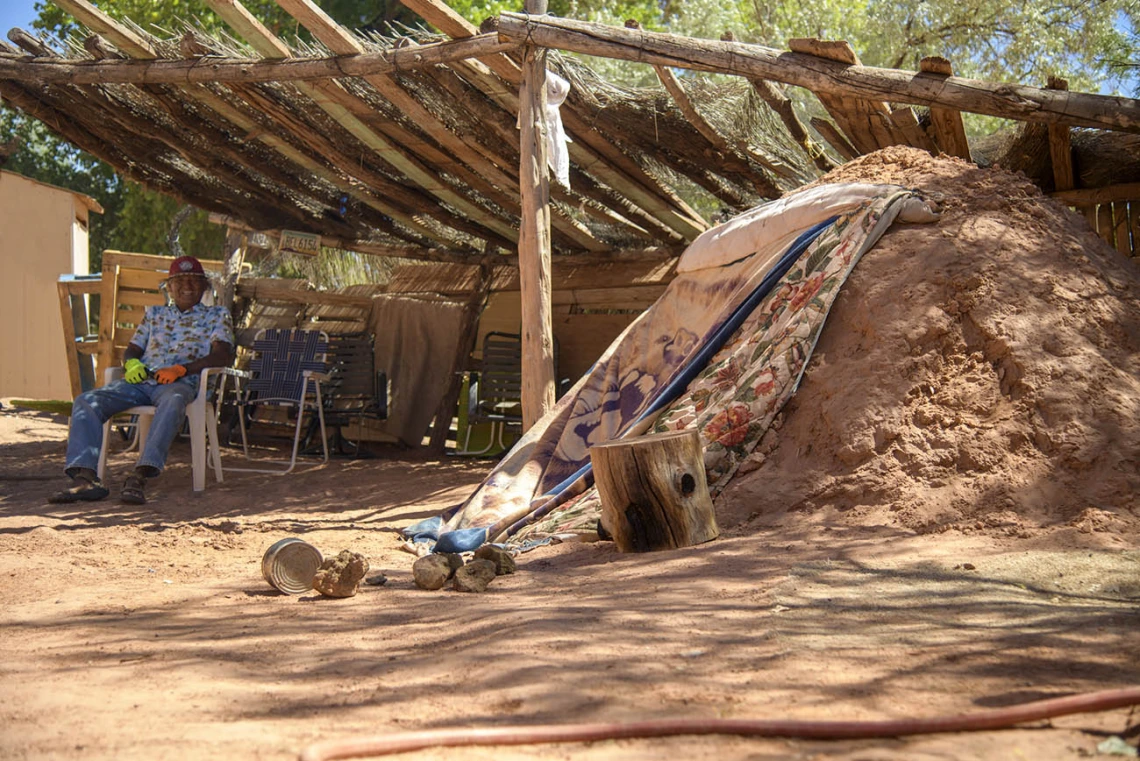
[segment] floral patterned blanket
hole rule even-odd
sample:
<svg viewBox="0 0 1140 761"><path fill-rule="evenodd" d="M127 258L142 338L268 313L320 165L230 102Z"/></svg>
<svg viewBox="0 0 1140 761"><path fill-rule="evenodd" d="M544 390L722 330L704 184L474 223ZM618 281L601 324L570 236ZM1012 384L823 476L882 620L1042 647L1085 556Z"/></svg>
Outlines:
<svg viewBox="0 0 1140 761"><path fill-rule="evenodd" d="M715 497L754 447L797 385L837 292L860 257L900 215L904 221L931 221L936 217L917 195L896 185L824 185L748 212L751 223L782 230L765 242L748 233L742 258L722 264L734 233L717 227L695 240L688 250L709 250L708 238L721 238L717 265L681 271L658 301L619 336L592 368L515 446L468 499L447 514L405 529L405 535L424 548L453 552L471 550L485 542L536 540L546 536L595 531L600 508L590 469L589 446L616 438L684 428L700 430L708 479Z"/></svg>

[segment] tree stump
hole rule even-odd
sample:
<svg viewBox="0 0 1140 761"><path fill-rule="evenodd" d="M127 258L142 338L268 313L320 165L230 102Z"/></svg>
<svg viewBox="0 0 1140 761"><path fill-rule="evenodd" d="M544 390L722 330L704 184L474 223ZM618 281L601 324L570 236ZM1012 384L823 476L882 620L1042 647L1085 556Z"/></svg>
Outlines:
<svg viewBox="0 0 1140 761"><path fill-rule="evenodd" d="M602 502L602 522L622 552L642 552L691 546L716 538L719 533L707 484L699 435L694 429L616 440L590 448L590 453L596 485Z"/></svg>

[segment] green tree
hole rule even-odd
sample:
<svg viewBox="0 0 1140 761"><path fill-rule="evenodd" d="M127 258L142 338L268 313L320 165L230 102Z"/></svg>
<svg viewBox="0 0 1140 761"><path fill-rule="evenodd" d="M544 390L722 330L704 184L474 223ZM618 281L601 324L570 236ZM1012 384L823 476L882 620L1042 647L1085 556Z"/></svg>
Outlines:
<svg viewBox="0 0 1140 761"><path fill-rule="evenodd" d="M170 254L169 238L173 219L182 206L179 202L119 177L111 167L55 135L39 121L15 109L0 104L0 143L14 146L3 167L44 182L84 193L96 199L106 212L102 215L92 215L90 233L91 271L99 271L103 249L110 249ZM98 0L99 9L118 20L126 19L159 36L177 33L183 20L210 33L223 30L226 25L200 0ZM221 255L225 231L208 223L207 214L197 211L180 225L178 240L184 252L213 259ZM369 0L321 0L317 2L337 21L359 29L390 19L413 21L397 13L388 18ZM35 33L60 40L85 33L75 19L54 5L37 3L38 18L31 24ZM286 38L307 36L295 21L270 0L248 0L243 4L274 32Z"/></svg>
<svg viewBox="0 0 1140 761"><path fill-rule="evenodd" d="M551 11L558 15L618 24L631 17L648 29L716 39L730 29L738 40L784 48L791 37L811 37L848 40L867 66L916 69L920 58L933 54L949 58L959 75L998 81L1044 84L1051 73L1068 79L1071 89L1098 91L1102 86L1119 87L1128 84L1127 62L1139 61L1137 34L1140 29L1140 4L1133 0L837 0L777 0L765 3L753 0L565 0L565 13L551 4Z"/></svg>

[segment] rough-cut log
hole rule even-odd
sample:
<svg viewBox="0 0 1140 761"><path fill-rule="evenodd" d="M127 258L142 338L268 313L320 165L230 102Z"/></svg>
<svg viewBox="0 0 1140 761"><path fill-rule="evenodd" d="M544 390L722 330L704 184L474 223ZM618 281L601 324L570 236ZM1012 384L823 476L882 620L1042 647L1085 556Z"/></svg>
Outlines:
<svg viewBox="0 0 1140 761"><path fill-rule="evenodd" d="M714 148L729 158L737 155L737 151L700 113L687 94L675 75L665 66L654 66L659 80L672 97L675 103L686 119ZM784 194L765 173L756 172L758 194L768 198L776 198ZM741 146L748 156L770 172L787 177L793 174L786 166L780 166L759 155L745 146Z"/></svg>
<svg viewBox="0 0 1140 761"><path fill-rule="evenodd" d="M695 429L616 440L589 448L595 481L602 503L602 525L612 536L618 548L626 552L641 552L690 546L714 539L719 533L707 484L699 435Z"/></svg>
<svg viewBox="0 0 1140 761"><path fill-rule="evenodd" d="M595 23L503 12L498 23L501 40L524 42L591 55L733 75L769 79L807 88L816 92L959 110L1025 121L1065 124L1140 133L1140 100L1119 97L1056 91L1020 85L998 84L951 76L946 77L905 71L859 66L850 66L826 59L737 42L702 40L640 30L634 31Z"/></svg>
<svg viewBox="0 0 1140 761"><path fill-rule="evenodd" d="M858 150L850 144L836 126L827 120L814 116L809 122L839 154L847 160L853 160L860 155Z"/></svg>
<svg viewBox="0 0 1140 761"><path fill-rule="evenodd" d="M940 150L948 155L956 156L968 160L972 160L970 150L960 112L956 109L950 109L931 106L931 119L934 136ZM937 56L924 57L920 62L920 71L933 76L950 78L952 74L952 67L949 60Z"/></svg>
<svg viewBox="0 0 1140 761"><path fill-rule="evenodd" d="M753 78L749 80L756 92L774 112L778 115L793 139L822 172L832 171L837 165L811 137L795 112L793 102L773 83L766 80Z"/></svg>
<svg viewBox="0 0 1140 761"><path fill-rule="evenodd" d="M844 132L852 144L862 153L868 153L878 149L905 142L901 136L894 134L889 108L886 103L841 95L818 92L817 96L833 118L836 126ZM847 41L822 40L813 38L797 38L789 40L789 48L794 52L835 61L846 66L862 66L858 57Z"/></svg>
<svg viewBox="0 0 1140 761"><path fill-rule="evenodd" d="M914 147L920 148L932 154L937 154L937 148L923 128L912 108L908 107L902 107L892 111L890 117L894 126L905 139L908 144Z"/></svg>
<svg viewBox="0 0 1140 761"><path fill-rule="evenodd" d="M1119 201L1135 201L1140 200L1140 183L1128 183L1098 188L1078 189L1052 193L1050 196L1063 203L1076 206L1107 204Z"/></svg>
<svg viewBox="0 0 1140 761"><path fill-rule="evenodd" d="M528 45L523 52L523 77L519 95L520 111L520 188L522 212L519 239L519 262L522 336L521 347L522 386L521 393L523 429L528 431L555 403L554 353L551 302L550 180L547 149L548 124L546 118L546 52ZM527 13L546 14L546 0L526 0Z"/></svg>
<svg viewBox="0 0 1140 761"><path fill-rule="evenodd" d="M155 59L158 55L149 42L130 29L117 24L86 0L59 0L53 3L70 14L91 31L106 36L115 35L114 45L122 52L135 59Z"/></svg>
<svg viewBox="0 0 1140 761"><path fill-rule="evenodd" d="M500 52L516 48L517 44L500 42L494 34L459 40L388 51L322 58L299 58L283 60L244 59L205 57L181 60L124 60L108 58L93 60L0 59L0 77L37 84L169 84L290 81L299 81L373 75L432 66L491 52Z"/></svg>
<svg viewBox="0 0 1140 761"><path fill-rule="evenodd" d="M1047 127L1051 162L1053 167L1054 183L1055 190L1060 191L1070 190L1075 186L1072 160L1070 130L1068 126L1051 124ZM1068 90L1068 84L1066 80L1050 75L1048 83L1049 89Z"/></svg>

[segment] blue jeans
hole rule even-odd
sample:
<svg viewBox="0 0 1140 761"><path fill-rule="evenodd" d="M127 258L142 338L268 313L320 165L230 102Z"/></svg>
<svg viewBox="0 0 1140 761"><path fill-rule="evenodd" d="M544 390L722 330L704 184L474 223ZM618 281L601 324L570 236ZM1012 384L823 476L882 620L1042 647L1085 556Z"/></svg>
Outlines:
<svg viewBox="0 0 1140 761"><path fill-rule="evenodd" d="M94 390L82 393L74 400L71 414L66 465L66 471L70 476L78 467L96 470L102 444L104 423L114 415L134 406L152 405L156 408L145 446L135 467L148 466L162 472L170 445L182 426L187 406L196 398L198 376L163 385L150 381L132 385L121 379Z"/></svg>

